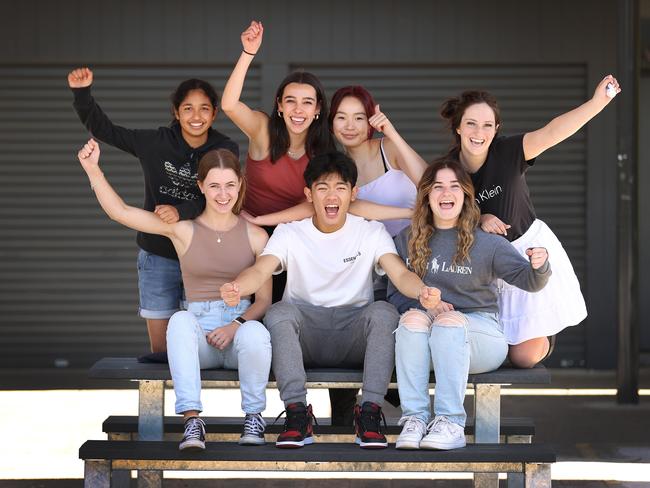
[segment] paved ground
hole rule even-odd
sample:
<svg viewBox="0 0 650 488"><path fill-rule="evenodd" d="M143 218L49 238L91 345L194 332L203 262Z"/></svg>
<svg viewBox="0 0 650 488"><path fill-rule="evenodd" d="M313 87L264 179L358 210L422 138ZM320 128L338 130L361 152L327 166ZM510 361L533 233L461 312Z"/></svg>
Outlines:
<svg viewBox="0 0 650 488"><path fill-rule="evenodd" d="M81 476L80 462L76 458L76 450L84 438L101 438L100 421L108 414L133 414L137 409L137 394L130 383L89 382L83 372L0 372L0 383L5 390L0 390L0 432L4 435L0 447L0 478L44 478L49 473L60 473L54 477L72 478ZM504 395L502 401L502 416L529 416L535 419L537 432L536 441L554 444L561 462L553 471L554 477L568 468L570 462L603 462L616 463L631 473L637 467L635 481L592 481L554 480L553 486L582 488L611 487L650 488L650 394L642 396L639 405L619 405L611 394L615 384L615 373L578 370L553 370L552 390L539 388L527 395ZM193 480L165 480L165 488L197 487L294 488L305 486L317 488L343 488L468 487L472 484L466 480L365 480L341 479L319 480L238 479L224 480ZM0 488L59 488L84 486L80 479L62 479L54 480L29 479L25 480L0 480ZM238 392L208 391L210 404L219 404L220 415L237 415ZM572 468L577 477L593 475L597 472L593 464L577 464ZM317 391L314 399L317 416L324 416L328 407ZM650 391L650 368L642 370L640 387ZM267 416L281 410L280 401L271 394ZM400 414L398 409L386 407L387 417L397 418ZM31 390L6 391L24 384L31 384ZM589 395L582 395L585 388L600 389ZM72 476L64 467L65 462L73 465ZM69 389L83 384L85 390L77 391ZM16 459L25 461L24 467L16 466ZM50 386L58 390L33 390ZM123 388L109 391L92 388ZM166 403L169 410L172 406L172 396ZM471 414L471 397L467 409ZM7 477L9 472L21 474ZM229 410L223 411L225 403Z"/></svg>

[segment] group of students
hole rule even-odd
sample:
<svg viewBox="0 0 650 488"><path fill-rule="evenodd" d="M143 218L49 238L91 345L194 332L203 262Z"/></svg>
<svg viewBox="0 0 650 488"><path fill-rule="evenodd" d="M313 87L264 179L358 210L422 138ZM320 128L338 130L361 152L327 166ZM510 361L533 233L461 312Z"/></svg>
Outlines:
<svg viewBox="0 0 650 488"><path fill-rule="evenodd" d="M170 127L137 131L112 124L90 93L94 74L87 68L74 69L68 76L76 111L94 138L135 155L142 164L145 186L144 209L127 205L108 183L99 166L100 145L92 138L77 153L101 207L112 219L138 231L140 314L146 321L153 352L166 351L176 396L175 411L185 417L185 431L179 449L205 449L205 426L202 419L200 369L218 367L238 369L245 420L240 445L264 444L265 389L272 366L286 411L285 426L275 445L296 448L312 442L312 410L306 399L305 367L364 367L361 400L354 408L356 442L367 449L388 446L381 427L382 407L391 375L396 368L402 411L397 449L451 449L465 446L463 402L468 374L495 370L508 358L515 367L531 367L550 354L552 335L586 318L586 309L574 271L558 239L535 214L524 175L538 155L573 134L612 101L605 91L608 84L621 91L613 76L603 78L589 101L533 132L511 137L497 136L501 121L495 98L485 91L467 91L445 102L440 113L448 121L455 143L446 155L428 164L404 141L364 87L350 86L336 91L329 109L322 85L314 75L301 71L289 74L279 86L270 116L250 108L240 100L247 70L261 46L264 28L254 20L241 36L243 51L224 89L220 107L250 140L243 174L236 143L211 128L217 114L217 92L205 80L184 80L172 96L174 119ZM436 390L432 417L427 386L431 367L436 371ZM332 135L345 151L337 153Z"/></svg>

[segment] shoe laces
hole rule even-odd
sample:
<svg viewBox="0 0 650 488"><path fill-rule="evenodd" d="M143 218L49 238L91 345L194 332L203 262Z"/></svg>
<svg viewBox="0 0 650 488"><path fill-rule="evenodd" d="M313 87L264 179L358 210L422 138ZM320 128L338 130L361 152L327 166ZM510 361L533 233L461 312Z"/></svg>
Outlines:
<svg viewBox="0 0 650 488"><path fill-rule="evenodd" d="M404 431L408 433L417 433L423 437L427 430L427 426L423 420L415 416L407 416L405 417L401 417L398 422L398 426L405 426Z"/></svg>
<svg viewBox="0 0 650 488"><path fill-rule="evenodd" d="M201 418L197 417L190 417L185 423L184 438L200 438L204 436L205 428L205 423Z"/></svg>
<svg viewBox="0 0 650 488"><path fill-rule="evenodd" d="M310 417L316 425L319 425L309 405L302 411L297 411L288 408L281 412L274 420L273 425L275 425L282 415L286 414L284 425L284 432L293 430L302 432L303 429L309 422Z"/></svg>
<svg viewBox="0 0 650 488"><path fill-rule="evenodd" d="M427 431L429 432L442 433L444 429L451 434L456 434L453 423L446 416L440 415L442 416L437 416L431 421L427 425Z"/></svg>
<svg viewBox="0 0 650 488"><path fill-rule="evenodd" d="M363 431L368 432L376 432L381 433L381 424L382 420L385 428L387 428L386 420L383 411L379 406L375 411L368 410L364 410L361 406L359 417L359 423Z"/></svg>
<svg viewBox="0 0 650 488"><path fill-rule="evenodd" d="M255 414L246 414L244 422L244 434L260 435L264 433L266 425L266 423L262 417L259 413Z"/></svg>

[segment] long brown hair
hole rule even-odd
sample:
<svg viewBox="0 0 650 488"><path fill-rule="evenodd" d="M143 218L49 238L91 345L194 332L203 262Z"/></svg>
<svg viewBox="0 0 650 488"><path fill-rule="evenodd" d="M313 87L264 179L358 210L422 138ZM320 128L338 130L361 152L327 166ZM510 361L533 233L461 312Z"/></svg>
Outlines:
<svg viewBox="0 0 650 488"><path fill-rule="evenodd" d="M198 181L203 182L211 169L215 168L224 169L229 169L233 170L241 184L237 199L233 207L232 212L237 216L240 212L242 207L246 190L246 180L242 172L241 166L237 157L230 151L226 149L215 149L207 152L203 155L199 161L197 176Z"/></svg>
<svg viewBox="0 0 650 488"><path fill-rule="evenodd" d="M456 227L458 235L456 252L453 259L453 264L458 264L469 261L469 252L474 242L474 234L480 218L480 211L475 199L474 189L469 175L462 167L459 162L448 158L442 158L431 163L424 173L418 185L414 212L408 244L408 250L409 262L415 273L422 277L426 274L427 263L432 253L428 243L435 232L433 216L429 201L429 195L436 180L437 173L443 169L452 169L464 193L464 203Z"/></svg>

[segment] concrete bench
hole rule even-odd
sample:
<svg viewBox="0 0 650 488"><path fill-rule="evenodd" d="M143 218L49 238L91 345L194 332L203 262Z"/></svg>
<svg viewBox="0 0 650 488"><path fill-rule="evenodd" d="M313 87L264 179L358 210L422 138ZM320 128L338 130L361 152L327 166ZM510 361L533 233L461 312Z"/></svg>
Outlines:
<svg viewBox="0 0 650 488"><path fill-rule="evenodd" d="M495 475L501 472L522 474L526 488L551 488L551 464L556 461L556 456L548 447L541 445L473 444L461 449L446 451L399 451L395 449L373 450L363 450L350 443L328 443L314 444L304 449L292 450L278 449L271 445L252 447L245 447L229 442L206 443L206 451L195 453L180 452L176 442L161 441L88 441L80 448L79 457L85 461L85 488L110 488L113 470L136 470L152 472L163 470L278 471L377 472L469 472Z"/></svg>
<svg viewBox="0 0 650 488"><path fill-rule="evenodd" d="M94 364L89 373L89 377L116 380L122 379L139 382L138 440L143 441L162 441L164 437L164 388L172 386L171 376L167 364L145 363L138 363L135 358L105 358ZM503 368L492 372L468 376L468 385L474 389L474 442L499 444L501 432L500 405L500 394L502 385L550 384L550 374L542 365L527 370ZM332 369L307 369L307 388L360 388L362 384L362 370ZM214 370L202 370L201 374L203 387L230 388L239 388L237 371L216 369ZM498 475L493 472L478 470L475 475L475 487L498 487ZM162 477L160 472L139 471L139 487L161 487ZM509 479L509 485L522 486L523 480L521 475L513 474ZM276 384L272 375L269 380L269 388L275 388ZM435 378L432 372L430 379L430 384L435 385ZM396 382L394 377L390 386L396 388Z"/></svg>

